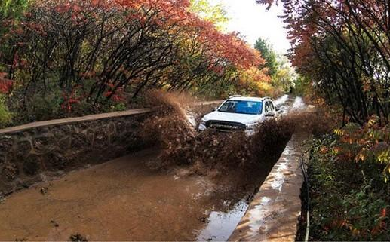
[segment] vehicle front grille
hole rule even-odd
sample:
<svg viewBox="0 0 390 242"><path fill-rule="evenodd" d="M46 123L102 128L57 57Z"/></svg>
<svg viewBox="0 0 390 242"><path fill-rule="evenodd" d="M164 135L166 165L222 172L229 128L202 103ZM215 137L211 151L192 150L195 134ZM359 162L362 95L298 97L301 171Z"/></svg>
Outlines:
<svg viewBox="0 0 390 242"><path fill-rule="evenodd" d="M228 131L241 130L245 130L246 128L247 127L243 124L238 122L224 121L219 121L211 120L206 122L206 127L209 128L213 128L222 131Z"/></svg>

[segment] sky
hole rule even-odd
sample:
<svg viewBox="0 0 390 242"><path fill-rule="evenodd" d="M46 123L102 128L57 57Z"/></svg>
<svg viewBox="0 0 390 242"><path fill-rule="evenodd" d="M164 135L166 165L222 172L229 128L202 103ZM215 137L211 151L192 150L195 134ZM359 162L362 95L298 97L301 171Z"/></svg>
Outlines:
<svg viewBox="0 0 390 242"><path fill-rule="evenodd" d="M259 37L268 40L269 44L271 44L276 52L280 54L286 54L290 46L289 42L287 39L287 31L284 27L283 20L277 17L282 14L282 6L273 6L268 12L265 5L256 4L256 0L210 0L211 4L220 3L224 5L230 19L227 29L229 32L232 31L239 32L244 36L246 41L250 44L253 45Z"/></svg>

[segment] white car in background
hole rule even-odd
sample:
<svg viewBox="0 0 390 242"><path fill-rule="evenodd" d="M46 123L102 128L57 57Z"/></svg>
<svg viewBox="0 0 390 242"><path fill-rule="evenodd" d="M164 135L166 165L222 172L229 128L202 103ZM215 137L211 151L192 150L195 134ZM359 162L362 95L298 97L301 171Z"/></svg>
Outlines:
<svg viewBox="0 0 390 242"><path fill-rule="evenodd" d="M245 131L247 135L251 135L254 133L254 129L256 125L261 123L267 119L272 119L276 118L278 111L275 107L272 100L268 97L261 98L255 97L236 96L232 96L216 109L212 112L207 114L202 118L198 128L199 132L211 128L220 131L229 131L240 130Z"/></svg>

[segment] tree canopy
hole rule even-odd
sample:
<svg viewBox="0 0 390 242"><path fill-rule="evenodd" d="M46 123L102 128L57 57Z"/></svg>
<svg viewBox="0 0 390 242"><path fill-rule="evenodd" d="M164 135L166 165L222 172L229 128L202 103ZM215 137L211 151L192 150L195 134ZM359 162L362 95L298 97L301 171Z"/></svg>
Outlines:
<svg viewBox="0 0 390 242"><path fill-rule="evenodd" d="M389 122L390 106L390 37L389 33L390 21L390 6L388 1L382 0L378 1L356 0L337 1L329 0L305 0L291 1L281 1L284 7L284 21L288 24L289 36L293 48L290 56L293 63L300 73L311 78L318 93L325 97L329 103L340 104L343 108L345 115L355 122L362 124L368 120L371 115L377 115L380 119L380 123ZM266 0L258 0L257 2L270 6L278 1Z"/></svg>
<svg viewBox="0 0 390 242"><path fill-rule="evenodd" d="M259 38L256 42L254 47L260 52L261 56L265 59L266 63L261 65L260 68L268 68L268 74L272 76L276 74L278 68L278 64L276 60L276 54L272 48L272 46L265 40L261 38Z"/></svg>
<svg viewBox="0 0 390 242"><path fill-rule="evenodd" d="M241 39L237 33L227 33L220 30L227 19L221 6L215 6L204 0L103 0L76 1L72 0L45 0L25 1L8 1L15 4L15 8L8 4L7 14L18 9L18 17L8 15L0 20L1 29L7 29L7 34L0 35L0 91L8 96L12 110L34 113L43 106L50 107L49 113L63 113L59 108L72 112L77 107L87 107L93 111L104 106L112 107L111 102L122 102L134 100L144 91L153 88L182 91L186 90L210 95L221 96L239 92L243 73L255 75L248 79L252 82L267 82L269 76L261 69L256 73L248 70L265 62L258 52ZM248 84L246 88L254 92L261 92ZM35 119L35 115L28 115L28 119Z"/></svg>
<svg viewBox="0 0 390 242"><path fill-rule="evenodd" d="M226 25L230 19L227 17L227 13L223 5L219 4L212 4L207 0L190 0L190 11L197 14L199 17L205 20L212 22L217 29L221 31L227 30L226 29Z"/></svg>

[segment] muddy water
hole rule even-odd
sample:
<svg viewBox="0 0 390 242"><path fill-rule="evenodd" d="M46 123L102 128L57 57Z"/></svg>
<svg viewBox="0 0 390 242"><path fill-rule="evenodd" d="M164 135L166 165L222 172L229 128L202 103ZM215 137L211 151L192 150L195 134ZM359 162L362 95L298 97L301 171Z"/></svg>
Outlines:
<svg viewBox="0 0 390 242"><path fill-rule="evenodd" d="M15 193L0 203L0 240L68 240L72 234L80 233L90 240L141 240L146 241L163 240L167 241L178 240L227 240L246 210L251 197L265 179L274 164L269 161L256 170L246 171L237 170L218 177L208 176L188 176L184 167L178 172L163 172L151 169L156 162L159 154L159 150L146 150L136 154L111 161L104 164L72 172L62 177L49 182L38 184L28 189ZM285 105L291 105L292 100L284 100ZM276 161L278 157L268 157L267 159Z"/></svg>
<svg viewBox="0 0 390 242"><path fill-rule="evenodd" d="M249 195L255 186L251 187L250 180L238 182L236 179L212 180L206 177L169 174L150 169L150 164L156 161L158 155L157 151L146 150L137 154L111 161L107 163L71 173L62 178L50 182L38 184L31 188L15 193L0 204L0 240L68 240L71 234L79 233L91 240L197 240L199 234L207 225L209 215L219 216L216 212L228 212L239 200ZM202 239L212 238L213 234L206 235ZM223 236L228 237L232 231L227 231Z"/></svg>
<svg viewBox="0 0 390 242"><path fill-rule="evenodd" d="M242 200L234 205L232 209L226 212L216 211L212 211L209 216L207 225L200 233L197 237L198 241L212 240L219 241L225 241L229 239L229 237L236 227L241 219L244 215L248 207L248 203L246 200Z"/></svg>
<svg viewBox="0 0 390 242"><path fill-rule="evenodd" d="M0 240L26 239L31 240L67 240L71 234L80 233L91 240L157 240L194 239L193 228L202 228L204 219L204 208L211 206L195 195L213 188L207 187L210 183L204 178L193 178L177 179L172 175L164 175L149 169L145 164L154 160L157 156L156 152L146 151L135 155L115 160L102 165L71 173L63 178L49 183L43 183L29 189L16 193L0 204ZM41 194L41 188L47 188L47 194Z"/></svg>

